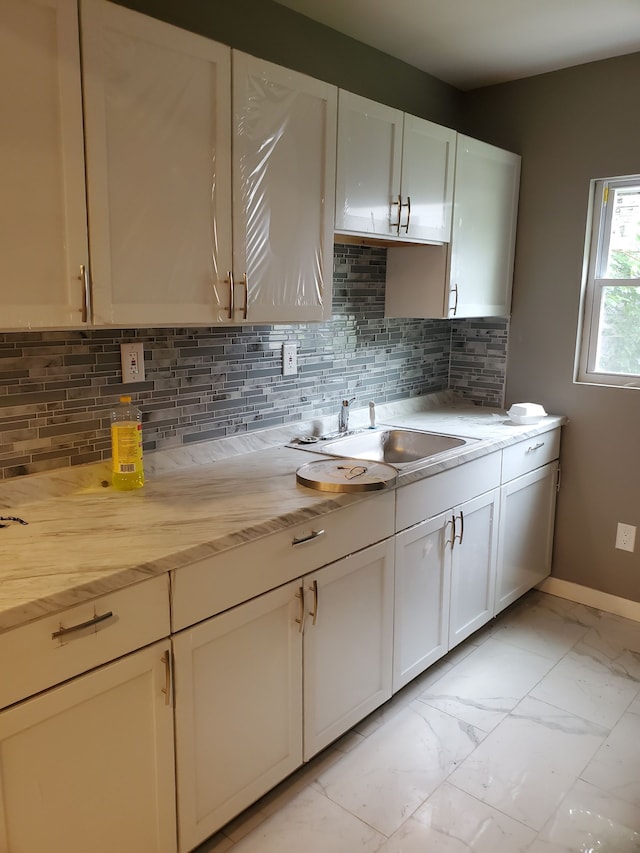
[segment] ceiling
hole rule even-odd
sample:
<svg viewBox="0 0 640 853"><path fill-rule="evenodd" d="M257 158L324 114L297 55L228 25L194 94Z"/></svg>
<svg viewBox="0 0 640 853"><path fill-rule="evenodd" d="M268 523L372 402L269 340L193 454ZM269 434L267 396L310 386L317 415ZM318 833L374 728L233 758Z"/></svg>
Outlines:
<svg viewBox="0 0 640 853"><path fill-rule="evenodd" d="M276 0L291 9L395 57L461 89L467 90L597 60L640 51L640 0Z"/></svg>

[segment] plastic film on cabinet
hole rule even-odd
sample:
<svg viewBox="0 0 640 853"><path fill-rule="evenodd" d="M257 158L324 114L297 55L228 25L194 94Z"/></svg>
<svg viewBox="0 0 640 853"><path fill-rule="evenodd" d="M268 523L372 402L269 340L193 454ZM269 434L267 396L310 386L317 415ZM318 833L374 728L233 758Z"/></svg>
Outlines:
<svg viewBox="0 0 640 853"><path fill-rule="evenodd" d="M323 318L323 301L330 292L333 228L327 214L332 215L333 198L326 198L334 161L327 153L334 143L330 136L335 133L335 96L333 87L299 74L234 52L234 267L238 300L245 300L244 320L314 320Z"/></svg>

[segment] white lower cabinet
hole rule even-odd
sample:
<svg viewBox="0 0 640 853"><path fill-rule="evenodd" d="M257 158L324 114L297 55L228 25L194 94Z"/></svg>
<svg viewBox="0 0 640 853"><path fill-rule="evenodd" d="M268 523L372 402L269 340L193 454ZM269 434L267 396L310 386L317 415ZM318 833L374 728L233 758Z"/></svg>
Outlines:
<svg viewBox="0 0 640 853"><path fill-rule="evenodd" d="M450 513L443 513L399 533L395 538L395 574L393 690L396 692L445 654L448 650L451 551L447 543L447 532L451 535L452 518Z"/></svg>
<svg viewBox="0 0 640 853"><path fill-rule="evenodd" d="M179 851L189 851L293 771L302 762L302 636L296 623L301 614L300 581L294 581L179 633L173 639L176 677L176 738Z"/></svg>
<svg viewBox="0 0 640 853"><path fill-rule="evenodd" d="M489 621L494 616L494 609L499 501L500 491L495 489L461 505L453 510L453 541L451 547L451 593L449 619L449 648L453 648Z"/></svg>
<svg viewBox="0 0 640 853"><path fill-rule="evenodd" d="M501 453L491 454L398 489L396 519L394 648L393 689L397 691L485 623L493 616L496 563Z"/></svg>
<svg viewBox="0 0 640 853"><path fill-rule="evenodd" d="M5 853L115 853L174 853L176 848L173 737L173 709L170 699L169 640L148 647L0 712L0 852Z"/></svg>
<svg viewBox="0 0 640 853"><path fill-rule="evenodd" d="M497 545L497 520L500 491L495 489L399 533L396 538L394 647L394 665L393 686L394 692L401 688L493 617Z"/></svg>
<svg viewBox="0 0 640 853"><path fill-rule="evenodd" d="M304 759L308 759L390 698L392 691L393 596L393 539L388 539L326 567L304 578L304 590L306 610L304 632Z"/></svg>
<svg viewBox="0 0 640 853"><path fill-rule="evenodd" d="M176 681L176 747L179 843L181 853L192 849L299 766L391 696L391 664L393 601L393 544L391 538L338 561L178 633L174 638Z"/></svg>
<svg viewBox="0 0 640 853"><path fill-rule="evenodd" d="M495 613L497 614L550 574L556 501L558 464L554 461L502 485L501 493L499 551L495 604Z"/></svg>

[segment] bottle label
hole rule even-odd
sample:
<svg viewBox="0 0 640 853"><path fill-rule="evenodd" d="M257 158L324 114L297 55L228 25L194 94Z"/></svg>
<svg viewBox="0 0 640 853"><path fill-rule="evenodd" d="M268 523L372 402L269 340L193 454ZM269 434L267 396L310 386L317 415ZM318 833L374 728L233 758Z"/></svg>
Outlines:
<svg viewBox="0 0 640 853"><path fill-rule="evenodd" d="M116 422L111 425L112 451L112 472L123 474L142 472L142 425L137 422Z"/></svg>

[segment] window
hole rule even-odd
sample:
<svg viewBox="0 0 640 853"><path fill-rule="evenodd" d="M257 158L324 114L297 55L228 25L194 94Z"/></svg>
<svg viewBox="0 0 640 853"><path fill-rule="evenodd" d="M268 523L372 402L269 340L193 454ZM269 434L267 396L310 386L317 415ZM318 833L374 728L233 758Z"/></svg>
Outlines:
<svg viewBox="0 0 640 853"><path fill-rule="evenodd" d="M640 175L591 181L591 210L585 254L586 262L576 380L581 382L632 387L640 387Z"/></svg>

